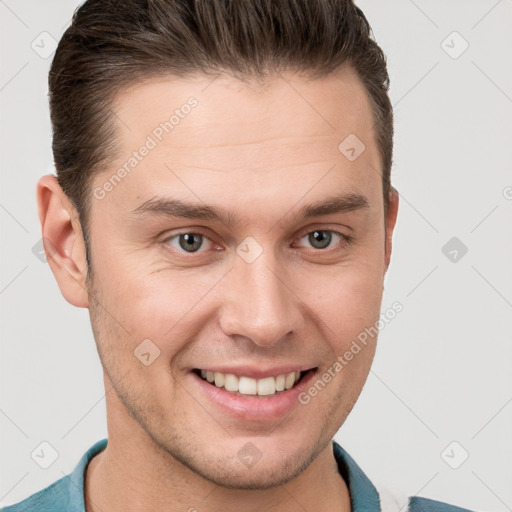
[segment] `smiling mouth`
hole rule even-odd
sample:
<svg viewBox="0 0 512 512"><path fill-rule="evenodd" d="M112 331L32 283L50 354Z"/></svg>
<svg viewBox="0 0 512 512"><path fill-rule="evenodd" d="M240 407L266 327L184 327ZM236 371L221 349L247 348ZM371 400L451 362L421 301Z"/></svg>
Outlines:
<svg viewBox="0 0 512 512"><path fill-rule="evenodd" d="M216 372L198 369L192 371L201 379L218 388L222 388L234 395L243 396L263 396L278 395L296 386L303 378L307 374L316 370L316 368L300 372L298 371L258 379L226 373Z"/></svg>

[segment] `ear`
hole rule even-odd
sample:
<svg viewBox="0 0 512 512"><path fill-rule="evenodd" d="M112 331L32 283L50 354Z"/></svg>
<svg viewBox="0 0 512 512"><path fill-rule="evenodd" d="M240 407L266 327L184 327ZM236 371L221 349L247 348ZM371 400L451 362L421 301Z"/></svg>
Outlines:
<svg viewBox="0 0 512 512"><path fill-rule="evenodd" d="M86 286L87 267L84 241L81 227L76 210L60 186L55 176L47 175L40 178L37 185L37 192L38 212L42 230L43 242L47 260L56 279L61 292L65 299L74 306L88 308L88 297Z"/></svg>
<svg viewBox="0 0 512 512"><path fill-rule="evenodd" d="M385 272L387 272L389 265L391 257L392 247L392 237L397 218L398 209L399 203L399 195L397 190L391 186L389 194L389 205L387 217L385 221Z"/></svg>

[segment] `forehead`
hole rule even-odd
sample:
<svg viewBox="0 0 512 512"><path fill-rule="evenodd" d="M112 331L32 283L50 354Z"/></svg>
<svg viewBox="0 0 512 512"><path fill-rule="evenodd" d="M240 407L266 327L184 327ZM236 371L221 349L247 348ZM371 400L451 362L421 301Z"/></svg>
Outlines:
<svg viewBox="0 0 512 512"><path fill-rule="evenodd" d="M345 187L349 192L378 187L380 180L380 161L375 142L373 115L367 93L352 68L344 67L329 76L313 80L295 73L282 73L262 83L241 81L228 75L211 76L196 75L185 78L165 77L140 82L121 91L116 97L112 107L115 117L119 157L112 167L95 182L101 184L120 168L124 167L122 182L114 186L108 198L120 206L156 195L170 194L179 189L199 196L221 192L227 185L235 193L257 200L259 192L278 196L287 191L293 196L295 184L297 193L321 181L320 188ZM357 145L356 152L364 150L357 159L351 159L343 152L345 140Z"/></svg>
<svg viewBox="0 0 512 512"><path fill-rule="evenodd" d="M150 133L161 123L169 120L175 111L188 110L185 106L188 99L194 97L198 105L188 113L175 112L180 116L179 129L173 130L173 140L175 148L186 147L191 143L209 145L256 143L285 135L297 137L315 135L341 137L349 128L363 139L369 139L373 125L373 117L367 94L361 82L352 68L345 66L329 76L315 79L294 73L282 73L264 81L242 81L226 74L216 76L194 75L187 78L163 77L137 83L120 91L113 104L113 110L116 115L124 142L137 144L137 135Z"/></svg>

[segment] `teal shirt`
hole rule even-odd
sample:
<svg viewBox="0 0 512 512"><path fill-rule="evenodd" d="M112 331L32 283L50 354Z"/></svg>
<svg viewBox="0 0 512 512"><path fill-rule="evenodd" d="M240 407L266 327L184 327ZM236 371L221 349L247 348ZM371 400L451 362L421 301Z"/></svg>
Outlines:
<svg viewBox="0 0 512 512"><path fill-rule="evenodd" d="M85 512L84 493L84 476L88 461L107 446L107 439L103 439L95 444L84 454L71 474L60 479L44 489L34 494L17 504L4 508L1 512ZM350 493L352 512L381 512L379 495L375 487L348 453L337 443L333 440L332 444L335 458L341 475L347 484ZM465 509L437 501L419 497L410 497L409 502L409 512L471 512Z"/></svg>

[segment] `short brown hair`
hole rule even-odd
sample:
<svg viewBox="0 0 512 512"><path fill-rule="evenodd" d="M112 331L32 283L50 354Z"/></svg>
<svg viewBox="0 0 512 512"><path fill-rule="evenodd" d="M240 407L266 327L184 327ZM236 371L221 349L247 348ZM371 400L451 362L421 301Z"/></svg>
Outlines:
<svg viewBox="0 0 512 512"><path fill-rule="evenodd" d="M376 140L381 158L385 214L388 210L393 141L393 119L392 108L388 95L389 81L384 54L373 38L369 24L361 10L350 0L88 0L75 11L71 24L59 42L49 73L50 112L53 131L53 152L58 181L78 212L85 239L89 265L87 243L92 177L106 168L116 155L115 122L111 107L114 94L124 87L141 80L169 74L179 76L200 72L207 74L229 73L241 78L261 78L270 73L288 70L305 72L313 77L326 75L346 63L351 65L365 86L373 109Z"/></svg>

